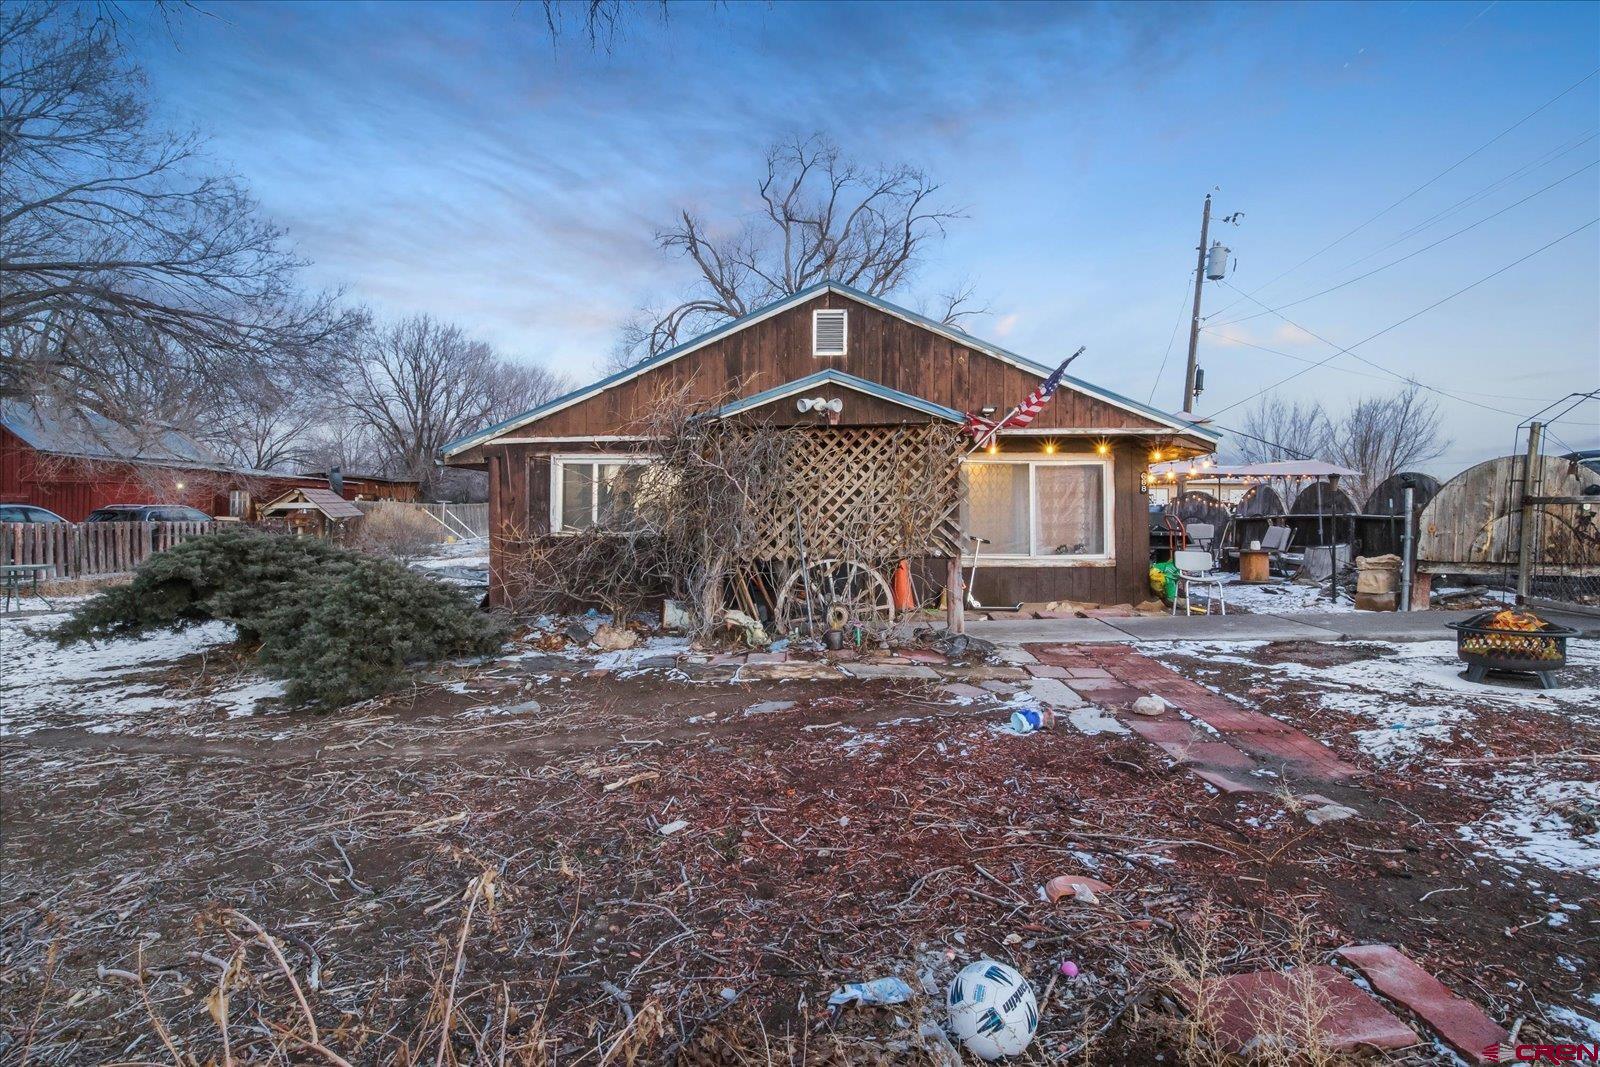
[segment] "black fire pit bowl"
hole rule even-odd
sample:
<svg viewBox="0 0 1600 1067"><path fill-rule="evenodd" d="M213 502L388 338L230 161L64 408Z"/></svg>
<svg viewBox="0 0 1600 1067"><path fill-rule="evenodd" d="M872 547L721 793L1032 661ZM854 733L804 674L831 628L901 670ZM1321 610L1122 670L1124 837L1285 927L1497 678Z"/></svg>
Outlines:
<svg viewBox="0 0 1600 1067"><path fill-rule="evenodd" d="M1535 631L1520 631L1496 629L1487 625L1497 612L1492 610L1479 613L1461 622L1445 624L1457 632L1457 656L1468 666L1464 676L1471 682L1484 683L1489 671L1532 674L1544 690L1558 688L1554 673L1566 665L1566 641L1579 635L1577 630L1547 622L1542 629Z"/></svg>

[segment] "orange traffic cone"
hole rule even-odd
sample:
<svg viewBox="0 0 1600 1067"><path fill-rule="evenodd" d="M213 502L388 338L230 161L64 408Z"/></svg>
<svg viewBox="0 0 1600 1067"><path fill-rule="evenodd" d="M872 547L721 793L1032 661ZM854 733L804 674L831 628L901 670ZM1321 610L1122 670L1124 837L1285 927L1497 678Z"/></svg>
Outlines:
<svg viewBox="0 0 1600 1067"><path fill-rule="evenodd" d="M893 597L896 610L901 612L913 609L915 605L911 582L908 560L900 560L893 577Z"/></svg>

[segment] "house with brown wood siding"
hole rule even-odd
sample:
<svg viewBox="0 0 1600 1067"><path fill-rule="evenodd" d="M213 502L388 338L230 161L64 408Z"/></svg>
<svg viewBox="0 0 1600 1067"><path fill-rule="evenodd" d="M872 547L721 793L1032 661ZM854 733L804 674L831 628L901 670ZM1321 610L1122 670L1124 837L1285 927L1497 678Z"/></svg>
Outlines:
<svg viewBox="0 0 1600 1067"><path fill-rule="evenodd" d="M663 394L687 395L721 417L788 426L819 426L818 412L798 410L797 399L839 401L817 432L845 434L858 428L965 422L967 414L1003 417L1055 369L846 286L822 282L631 367L445 447L446 464L488 470L490 495L491 575L502 573L494 558L509 537L558 535L599 523L607 485L630 464L649 461L650 441L638 429ZM961 533L985 538L974 592L986 604L1064 600L1111 604L1148 599L1149 519L1144 476L1151 462L1214 452L1218 433L1069 375L1031 425L1001 429L992 444L961 459ZM491 600L503 602L504 590L491 586Z"/></svg>

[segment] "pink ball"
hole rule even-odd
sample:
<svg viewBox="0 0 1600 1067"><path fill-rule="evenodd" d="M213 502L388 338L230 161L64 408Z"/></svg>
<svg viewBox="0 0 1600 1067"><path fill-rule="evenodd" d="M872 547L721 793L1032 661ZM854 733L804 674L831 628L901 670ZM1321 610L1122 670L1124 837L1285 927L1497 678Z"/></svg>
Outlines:
<svg viewBox="0 0 1600 1067"><path fill-rule="evenodd" d="M1068 978L1075 978L1079 973L1079 968L1072 960L1063 960L1060 965L1060 971L1062 975Z"/></svg>

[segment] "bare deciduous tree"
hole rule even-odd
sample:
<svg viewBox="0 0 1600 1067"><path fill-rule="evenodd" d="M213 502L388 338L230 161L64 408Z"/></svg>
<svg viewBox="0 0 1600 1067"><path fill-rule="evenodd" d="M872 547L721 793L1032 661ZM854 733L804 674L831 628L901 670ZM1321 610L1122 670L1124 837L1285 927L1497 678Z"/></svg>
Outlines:
<svg viewBox="0 0 1600 1067"><path fill-rule="evenodd" d="M1336 427L1330 445L1330 459L1363 473L1353 480L1351 496L1359 504L1381 482L1394 474L1415 468L1442 455L1451 442L1441 435L1441 423L1437 403L1416 386L1388 396L1365 398L1355 401Z"/></svg>
<svg viewBox="0 0 1600 1067"><path fill-rule="evenodd" d="M122 359L182 364L189 373L206 380L241 380L266 367L307 375L324 364L320 352L354 325L327 296L304 300L296 286L299 263L236 179L211 172L196 137L161 132L151 122L142 73L125 59L110 21L95 20L87 9L42 3L0 5L0 221L0 325L16 340L0 357L0 394L27 397L51 396L94 408L111 419L127 418L97 361L110 345Z"/></svg>
<svg viewBox="0 0 1600 1067"><path fill-rule="evenodd" d="M730 236L719 236L719 227L684 209L676 224L656 236L661 248L685 257L698 273L684 300L665 310L648 311L624 326L622 341L611 360L622 367L660 352L715 325L824 280L835 280L877 296L894 292L910 280L930 242L944 235L947 223L963 216L935 203L939 186L924 172L908 164L870 168L844 159L835 145L819 134L780 142L768 150L758 190L762 206L756 216ZM972 305L970 286L960 286L943 297L937 316L950 325L978 312Z"/></svg>
<svg viewBox="0 0 1600 1067"><path fill-rule="evenodd" d="M333 415L318 391L299 391L280 383L272 383L228 397L210 422L196 432L230 461L255 470L299 470L312 465L312 432Z"/></svg>
<svg viewBox="0 0 1600 1067"><path fill-rule="evenodd" d="M1333 430L1328 414L1320 402L1286 401L1268 394L1246 413L1243 419L1244 433L1233 437L1233 454L1242 463L1260 463L1312 457L1323 458Z"/></svg>
<svg viewBox="0 0 1600 1067"><path fill-rule="evenodd" d="M366 331L339 394L342 417L370 434L390 469L418 479L426 496L438 484L440 451L450 440L529 409L563 391L563 379L542 367L509 363L484 342L471 339L458 327L420 315Z"/></svg>
<svg viewBox="0 0 1600 1067"><path fill-rule="evenodd" d="M591 49L611 50L618 35L629 20L652 14L664 24L669 18L668 0L541 0L547 29L553 43L560 39L570 19L579 23Z"/></svg>
<svg viewBox="0 0 1600 1067"><path fill-rule="evenodd" d="M1319 401L1288 401L1264 396L1245 416L1243 430L1258 440L1235 436L1234 451L1243 463L1309 458L1323 459L1363 472L1347 481L1346 490L1359 505L1375 486L1393 474L1413 469L1443 454L1450 442L1441 435L1441 422L1436 402L1414 386L1391 395L1356 399L1342 416L1332 417Z"/></svg>

